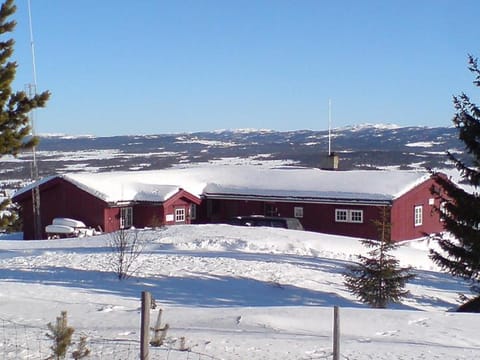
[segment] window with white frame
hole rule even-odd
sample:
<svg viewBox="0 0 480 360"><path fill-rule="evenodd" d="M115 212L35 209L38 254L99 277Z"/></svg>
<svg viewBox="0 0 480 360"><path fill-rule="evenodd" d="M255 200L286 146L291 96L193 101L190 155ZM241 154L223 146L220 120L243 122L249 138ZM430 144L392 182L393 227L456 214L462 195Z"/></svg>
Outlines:
<svg viewBox="0 0 480 360"><path fill-rule="evenodd" d="M120 228L122 229L129 228L133 226L133 208L131 207L127 207L125 208L121 208L120 211Z"/></svg>
<svg viewBox="0 0 480 360"><path fill-rule="evenodd" d="M341 209L335 209L335 221L338 222L361 223L363 223L363 210Z"/></svg>
<svg viewBox="0 0 480 360"><path fill-rule="evenodd" d="M176 208L175 211L175 222L185 222L186 216L185 208L181 207L182 208Z"/></svg>
<svg viewBox="0 0 480 360"><path fill-rule="evenodd" d="M294 207L294 217L297 218L303 218L303 207Z"/></svg>
<svg viewBox="0 0 480 360"><path fill-rule="evenodd" d="M415 226L421 226L423 223L423 206L421 205L416 205L414 209L414 222Z"/></svg>
<svg viewBox="0 0 480 360"><path fill-rule="evenodd" d="M348 222L348 210L344 209L336 209L335 212L335 221L338 222Z"/></svg>
<svg viewBox="0 0 480 360"><path fill-rule="evenodd" d="M197 216L197 205L195 204L191 204L190 207L190 219L192 220L196 220Z"/></svg>
<svg viewBox="0 0 480 360"><path fill-rule="evenodd" d="M350 222L357 223L363 223L363 210L350 210L349 213Z"/></svg>

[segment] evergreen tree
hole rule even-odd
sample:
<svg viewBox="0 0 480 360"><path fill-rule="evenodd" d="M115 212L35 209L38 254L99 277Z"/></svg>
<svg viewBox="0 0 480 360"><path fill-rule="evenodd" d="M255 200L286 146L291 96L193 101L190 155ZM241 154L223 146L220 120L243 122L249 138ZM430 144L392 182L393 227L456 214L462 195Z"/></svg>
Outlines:
<svg viewBox="0 0 480 360"><path fill-rule="evenodd" d="M56 320L56 324L48 323L47 326L50 332L45 335L54 342L52 346L51 345L52 355L46 359L48 360L58 360L65 359L69 347L72 343L72 336L74 332L74 328L69 326L67 320L67 311L62 311L60 316Z"/></svg>
<svg viewBox="0 0 480 360"><path fill-rule="evenodd" d="M399 301L409 293L405 288L406 283L414 277L410 267L402 268L399 266L399 262L390 252L396 249L399 245L392 242L391 237L390 208L382 207L380 210L381 218L374 222L379 232L379 241L368 239L362 240L362 244L370 249L367 256L358 255L358 264L349 267L349 272L344 275L345 279L345 285L350 292L356 296L360 301L369 305L374 308L386 308L389 303Z"/></svg>
<svg viewBox="0 0 480 360"><path fill-rule="evenodd" d="M472 291L479 293L478 285L480 278L480 197L477 189L480 183L480 109L470 99L466 94L462 94L453 98L454 105L456 112L453 119L454 126L458 129L459 138L465 145L465 149L468 156L463 159L451 152L447 152L448 159L453 162L463 180L473 187L474 192L468 192L457 186L440 174L434 174L437 186L432 187L432 191L441 200L441 205L438 209L442 218L447 234L439 234L434 237L438 241L441 251L431 251L431 257L435 263L455 276L459 276L472 282ZM475 78L473 82L476 86L480 86L480 71L476 58L468 56L469 68Z"/></svg>
<svg viewBox="0 0 480 360"><path fill-rule="evenodd" d="M0 40L0 157L7 154L16 156L21 151L35 146L38 142L37 138L30 136L31 132L31 128L29 122L29 112L36 108L44 107L50 95L48 91L43 92L30 97L23 91L13 91L11 86L16 74L17 65L16 62L9 60L13 53L14 45L14 39L10 39ZM0 38L13 31L16 25L16 21L8 19L16 12L16 7L13 0L7 0L0 6ZM9 207L9 199L0 203L0 227L2 222L10 224L8 217L12 212L5 212Z"/></svg>
<svg viewBox="0 0 480 360"><path fill-rule="evenodd" d="M22 227L22 222L18 214L18 208L7 199L7 200L0 202L0 214L2 214L0 217L0 231L13 232L21 231Z"/></svg>

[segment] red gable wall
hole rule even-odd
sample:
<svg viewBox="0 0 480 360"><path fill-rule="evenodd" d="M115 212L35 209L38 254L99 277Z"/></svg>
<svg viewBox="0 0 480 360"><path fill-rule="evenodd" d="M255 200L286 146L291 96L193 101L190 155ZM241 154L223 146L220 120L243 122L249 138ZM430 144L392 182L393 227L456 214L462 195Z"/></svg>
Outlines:
<svg viewBox="0 0 480 360"><path fill-rule="evenodd" d="M394 201L391 214L392 222L392 241L409 240L419 238L429 234L440 232L444 230L443 224L440 220L439 214L433 209L440 206L439 200L434 198L430 191L431 186L435 184L434 180L430 179L411 190ZM415 210L415 206L422 206L422 211L423 217L421 226L415 226L414 220Z"/></svg>
<svg viewBox="0 0 480 360"><path fill-rule="evenodd" d="M43 238L46 238L45 230L45 226L49 225L55 217L67 217L76 219L84 222L88 226L96 229L98 225L104 228L104 209L108 204L93 196L61 178L54 178L40 186L40 209ZM33 207L32 203L31 192L26 192L13 199L21 205L21 212L24 224L24 239L34 239L33 216Z"/></svg>

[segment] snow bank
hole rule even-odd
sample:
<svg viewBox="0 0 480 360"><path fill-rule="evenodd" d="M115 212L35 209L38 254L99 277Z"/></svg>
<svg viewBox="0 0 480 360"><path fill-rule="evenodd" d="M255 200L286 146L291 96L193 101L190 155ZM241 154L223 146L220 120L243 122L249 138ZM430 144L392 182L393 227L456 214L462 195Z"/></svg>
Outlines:
<svg viewBox="0 0 480 360"><path fill-rule="evenodd" d="M343 274L358 254L365 252L358 239L283 229L241 227L226 225L182 225L138 232L147 245L138 261L135 272L128 280L118 281L108 264L112 255L108 235L78 239L20 241L0 237L0 317L3 321L1 354L7 358L47 358L50 343L45 340L46 324L55 320L62 310L67 310L70 325L75 327L75 334L86 334L93 359L138 359L138 351L124 346L139 343L140 293L146 290L152 294L163 311L163 322L170 325L165 345L151 350L152 358L179 360L189 358L242 359L274 359L278 360L331 358L332 340L332 306L340 306L341 340L341 358L361 360L374 359L474 359L480 357L480 323L478 315L447 312L458 305L458 292L469 293L467 284L437 270L428 257L428 251L434 244L419 240L399 249L396 254L403 264L415 266L416 279L406 286L411 293L401 304L393 305L393 310L372 310L361 304L346 291L343 282ZM182 336L192 353L175 351ZM156 309L152 314L152 323L156 315Z"/></svg>

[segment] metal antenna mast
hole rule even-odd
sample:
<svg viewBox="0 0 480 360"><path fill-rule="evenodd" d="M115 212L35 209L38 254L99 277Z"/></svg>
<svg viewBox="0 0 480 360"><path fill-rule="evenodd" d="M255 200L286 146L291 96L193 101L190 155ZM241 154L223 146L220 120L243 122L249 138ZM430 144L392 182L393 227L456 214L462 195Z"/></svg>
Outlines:
<svg viewBox="0 0 480 360"><path fill-rule="evenodd" d="M33 30L31 10L31 1L29 0L28 1L29 30L30 32L30 43L32 59L33 83L27 85L28 93L29 98L33 98L36 94L37 88L37 82L36 65L34 41L33 34ZM34 235L35 239L41 239L42 235L42 229L40 207L40 195L39 186L35 185L32 190L33 219L34 221ZM32 151L32 177L33 181L38 181L38 169L36 155L36 146L33 146ZM32 136L36 137L35 124L35 111L33 108L29 114L32 132Z"/></svg>
<svg viewBox="0 0 480 360"><path fill-rule="evenodd" d="M28 10L29 20L30 40L32 59L33 79L33 83L36 88L37 82L36 66L35 51L33 33L33 29L31 11L31 2L32 1L28 0Z"/></svg>
<svg viewBox="0 0 480 360"><path fill-rule="evenodd" d="M331 146L331 109L331 99L329 99L329 104L328 102L329 108L328 126L328 155L330 156L332 155Z"/></svg>

